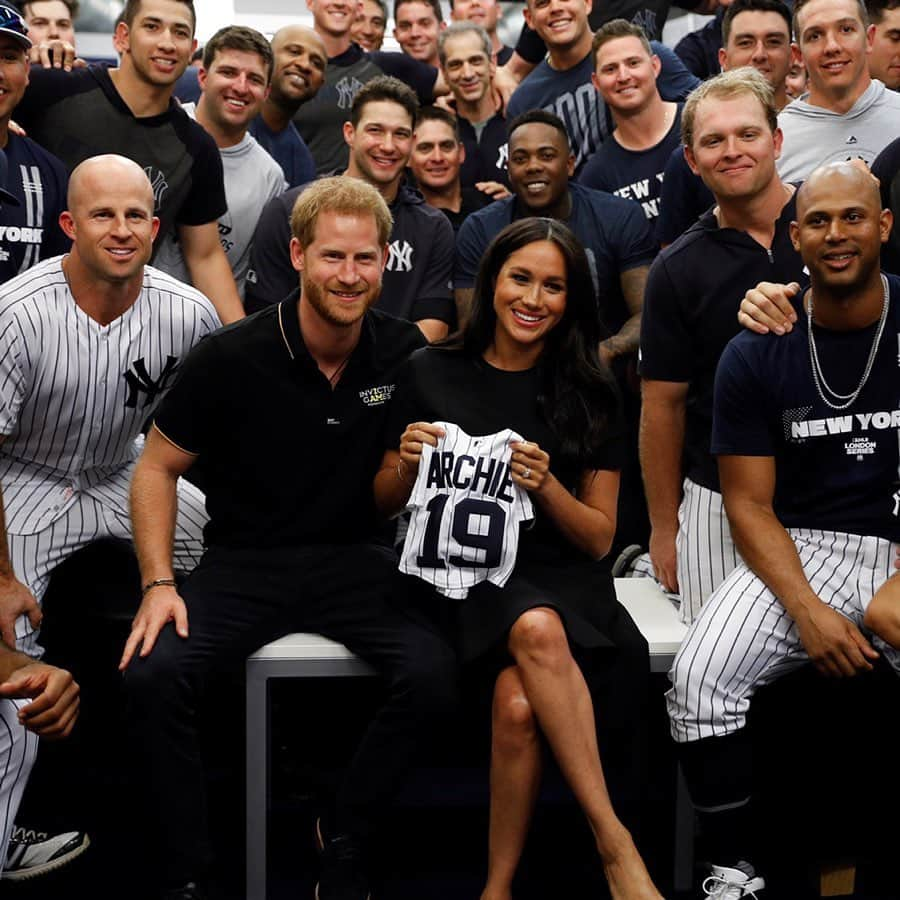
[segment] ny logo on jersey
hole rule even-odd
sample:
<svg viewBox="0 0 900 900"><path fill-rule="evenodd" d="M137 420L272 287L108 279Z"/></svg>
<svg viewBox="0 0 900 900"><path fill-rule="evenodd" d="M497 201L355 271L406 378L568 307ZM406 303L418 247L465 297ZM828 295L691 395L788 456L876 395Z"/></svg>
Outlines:
<svg viewBox="0 0 900 900"><path fill-rule="evenodd" d="M132 363L132 370L126 371L123 376L128 384L129 391L125 403L127 408L136 408L139 393L144 392L142 407L146 407L153 402L162 390L177 368L177 358L168 354L163 370L158 379L154 381L148 372L143 357Z"/></svg>
<svg viewBox="0 0 900 900"><path fill-rule="evenodd" d="M389 257L386 267L386 271L409 272L412 270L412 265L413 247L405 240L401 241L397 240L389 243Z"/></svg>
<svg viewBox="0 0 900 900"><path fill-rule="evenodd" d="M501 170L507 169L508 163L508 142L499 147L497 160L494 167Z"/></svg>
<svg viewBox="0 0 900 900"><path fill-rule="evenodd" d="M346 76L335 84L335 88L338 93L338 107L341 109L350 109L353 101L356 95L363 87L363 83L353 76Z"/></svg>
<svg viewBox="0 0 900 900"><path fill-rule="evenodd" d="M155 210L158 210L162 204L163 196L168 187L165 175L159 170L154 169L152 166L147 166L144 170L150 182L153 191Z"/></svg>

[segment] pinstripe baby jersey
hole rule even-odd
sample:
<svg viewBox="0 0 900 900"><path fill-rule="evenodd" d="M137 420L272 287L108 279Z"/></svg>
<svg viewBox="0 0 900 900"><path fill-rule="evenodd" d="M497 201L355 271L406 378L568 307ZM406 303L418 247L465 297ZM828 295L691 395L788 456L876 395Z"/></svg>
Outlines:
<svg viewBox="0 0 900 900"><path fill-rule="evenodd" d="M447 597L465 599L469 588L486 579L500 588L505 584L515 564L520 524L533 518L532 504L527 492L512 481L510 467L512 450L509 443L524 440L509 428L491 435L471 437L453 423L435 422L446 432L435 447L424 445L418 473L408 505L411 517L400 561L400 571L417 576L431 583Z"/></svg>
<svg viewBox="0 0 900 900"><path fill-rule="evenodd" d="M127 512L127 498L104 494L104 480L137 457L135 440L169 385L182 359L201 338L220 326L211 302L196 290L147 265L141 293L132 306L108 325L102 326L77 306L65 280L59 256L31 268L0 287L0 433L6 437L0 448L0 477L9 533L35 534L63 515L80 490Z"/></svg>

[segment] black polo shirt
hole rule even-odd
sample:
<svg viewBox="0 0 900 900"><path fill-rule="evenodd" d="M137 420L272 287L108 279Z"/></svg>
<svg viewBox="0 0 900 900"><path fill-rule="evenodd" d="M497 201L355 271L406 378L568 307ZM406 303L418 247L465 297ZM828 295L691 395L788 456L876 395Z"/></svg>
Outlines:
<svg viewBox="0 0 900 900"><path fill-rule="evenodd" d="M806 281L803 262L790 241L789 223L796 217L795 195L781 208L771 247L766 249L744 231L720 227L712 211L706 213L687 232L659 254L650 269L642 311L640 349L641 376L647 379L688 384L684 445L685 474L696 483L719 492L717 464L710 451L714 381L717 364L729 340L742 330L736 318L745 292L762 281L781 283Z"/></svg>
<svg viewBox="0 0 900 900"><path fill-rule="evenodd" d="M374 309L365 314L360 340L334 390L306 349L299 327L297 292L282 302L212 334L189 353L174 384L156 414L155 425L173 444L197 456L204 467L207 510L211 518L205 529L206 544L215 547L289 547L303 544L355 542L373 537L377 526L372 486L382 455L385 428L399 365L425 342L418 327Z"/></svg>

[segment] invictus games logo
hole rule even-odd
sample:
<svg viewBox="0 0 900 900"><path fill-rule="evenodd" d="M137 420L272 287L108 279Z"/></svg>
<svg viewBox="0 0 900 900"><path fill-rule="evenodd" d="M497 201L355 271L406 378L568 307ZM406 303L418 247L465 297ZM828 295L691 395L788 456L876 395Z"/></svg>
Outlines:
<svg viewBox="0 0 900 900"><path fill-rule="evenodd" d="M395 389L395 384L390 384L371 388L360 391L359 396L365 405L371 407L382 405L389 401Z"/></svg>
<svg viewBox="0 0 900 900"><path fill-rule="evenodd" d="M151 166L147 166L144 170L150 182L153 191L155 211L158 211L163 201L164 194L168 188L168 184L162 171L155 169Z"/></svg>
<svg viewBox="0 0 900 900"><path fill-rule="evenodd" d="M340 109L350 109L356 94L364 87L363 83L353 76L345 76L334 85L338 93L338 100L337 104Z"/></svg>

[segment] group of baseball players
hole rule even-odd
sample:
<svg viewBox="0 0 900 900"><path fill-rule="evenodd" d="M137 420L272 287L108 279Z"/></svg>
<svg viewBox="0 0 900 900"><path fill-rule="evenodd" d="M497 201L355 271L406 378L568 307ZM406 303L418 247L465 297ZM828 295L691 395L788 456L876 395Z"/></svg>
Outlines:
<svg viewBox="0 0 900 900"><path fill-rule="evenodd" d="M900 400L900 280L892 216L900 204L900 0L744 0L691 7L717 16L676 54L659 42L667 1L526 0L523 33L514 51L497 39L497 0L453 0L450 29L436 0L307 0L315 27L289 26L271 38L237 25L217 32L188 76L198 26L192 0L126 0L112 39L118 65L86 65L75 56L75 2L38 0L0 9L0 874L11 881L43 877L88 849L85 832L50 833L15 822L41 739L66 737L78 718L79 689L68 672L41 661L42 599L55 568L79 550L106 536L134 542L142 593L121 658L135 795L153 837L154 895L173 900L217 897L198 719L210 684L269 640L297 630L342 642L381 674L385 691L332 801L317 820L318 900L378 898L365 851L410 773L471 697L466 673L478 672L492 704L490 844L484 900L510 900L540 779L541 741L546 742L585 812L615 900L660 898L641 854L637 795L645 781L647 645L614 595L612 575L656 578L690 627L669 675L669 725L700 823L709 865L697 895L722 900L776 896L758 865L748 713L756 689L809 662L825 675L846 678L885 664L900 672ZM380 13L394 15L402 54L369 47ZM807 90L794 101L786 87L792 65L805 71ZM705 71L693 66L690 46L713 48ZM615 540L617 517L628 521L628 546Z"/></svg>

